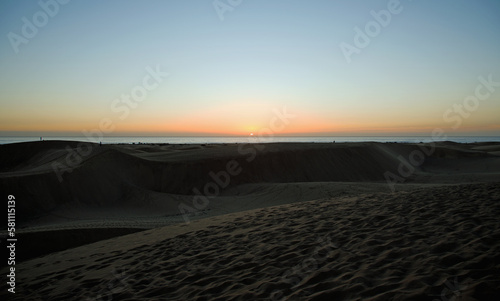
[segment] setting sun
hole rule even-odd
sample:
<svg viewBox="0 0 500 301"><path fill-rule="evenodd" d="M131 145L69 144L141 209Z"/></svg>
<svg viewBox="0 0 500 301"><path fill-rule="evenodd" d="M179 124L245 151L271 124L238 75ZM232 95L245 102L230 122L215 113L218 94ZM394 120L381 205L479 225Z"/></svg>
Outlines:
<svg viewBox="0 0 500 301"><path fill-rule="evenodd" d="M468 300L500 300L500 113L500 0L440 1L385 0L371 1L284 0L128 1L13 0L0 2L0 176L0 189L7 214L1 229L8 249L0 270L4 278L3 300L58 300L77 299L150 300L328 300L332 299L373 300L447 300L462 297Z"/></svg>

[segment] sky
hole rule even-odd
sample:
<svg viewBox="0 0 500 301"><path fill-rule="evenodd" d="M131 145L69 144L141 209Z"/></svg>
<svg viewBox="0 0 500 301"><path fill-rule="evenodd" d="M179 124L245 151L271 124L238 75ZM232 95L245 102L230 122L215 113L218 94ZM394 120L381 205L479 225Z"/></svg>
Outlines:
<svg viewBox="0 0 500 301"><path fill-rule="evenodd" d="M436 129L441 129L449 135L500 135L500 1L444 0L440 1L382 0L301 1L297 0L207 0L135 1L57 0L25 1L6 0L0 2L0 136L37 135L79 135L98 131L108 136L131 135L177 136L188 135L247 135L267 132L276 135L429 135Z"/></svg>

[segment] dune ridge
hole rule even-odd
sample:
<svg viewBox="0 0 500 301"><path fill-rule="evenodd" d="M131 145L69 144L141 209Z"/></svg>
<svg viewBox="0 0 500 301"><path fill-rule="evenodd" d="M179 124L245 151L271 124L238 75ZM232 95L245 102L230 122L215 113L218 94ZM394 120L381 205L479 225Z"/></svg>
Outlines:
<svg viewBox="0 0 500 301"><path fill-rule="evenodd" d="M139 205L146 194L164 194L166 199L171 195L193 195L193 188L203 192L204 185L215 180L209 174L227 170L227 162L234 161L242 172L231 177L229 185L225 189L251 183L343 182L386 182L385 172L399 175L400 157L408 158L412 151L419 150L427 145L387 143L342 143L320 144L282 143L259 145L108 145L100 146L96 144L61 141L46 141L4 145L0 146L0 191L16 193L23 199L20 209L23 213L19 222L26 222L36 217L44 216L67 204L80 207L132 206ZM484 180L500 173L500 157L495 154L496 148L480 146L443 143L435 145L433 152L404 182L428 183L438 179L443 182L458 182ZM68 165L68 148L76 154L79 148L92 151L77 164ZM57 166L63 182L59 181L58 175L53 166ZM61 166L70 166L67 172L63 172Z"/></svg>
<svg viewBox="0 0 500 301"><path fill-rule="evenodd" d="M218 216L185 224L163 227L99 242L24 262L19 265L19 290L12 300L62 300L70 298L74 300L102 299L123 300L393 300L450 300L460 298L464 300L497 300L500 296L500 224L497 219L500 212L500 183L451 185L440 187L418 189L411 192L379 193L295 203Z"/></svg>
<svg viewBox="0 0 500 301"><path fill-rule="evenodd" d="M449 142L426 144L372 143L304 143L173 145L102 145L79 142L45 141L0 146L0 192L16 195L16 225L18 237L17 277L19 293L13 300L89 300L213 300L448 300L460 298L467 300L494 300L499 298L499 263L500 143L461 144ZM201 195L205 203L201 209L194 203ZM209 186L219 191L209 196L205 189ZM397 183L388 183L387 175L398 178ZM86 154L68 161L69 154ZM180 211L181 206L194 211Z"/></svg>

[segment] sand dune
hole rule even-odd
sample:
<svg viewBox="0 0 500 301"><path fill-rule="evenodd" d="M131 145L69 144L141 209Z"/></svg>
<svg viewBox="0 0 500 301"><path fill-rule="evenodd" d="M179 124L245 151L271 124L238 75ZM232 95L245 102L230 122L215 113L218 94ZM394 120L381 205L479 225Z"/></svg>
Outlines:
<svg viewBox="0 0 500 301"><path fill-rule="evenodd" d="M225 190L245 184L254 183L346 182L386 182L385 173L390 172L396 175L401 164L400 157L407 159L413 151L419 151L425 146L413 144L367 143L303 144L298 143L254 145L115 145L99 146L95 144L57 141L44 141L0 146L1 161L0 170L0 190L17 196L23 200L19 208L23 213L18 222L27 223L37 217L47 216L56 210L70 206L81 210L85 208L127 207L132 208L143 207L145 199L161 204L162 211L169 215L174 214L178 204L175 195L193 196L193 188L203 193L206 184L215 181L210 175L226 171L228 162L233 161L241 172L231 177L227 187L218 191L223 195ZM444 143L435 147L433 153L409 176L404 178L404 182L430 183L437 178L449 182L472 182L485 179L500 174L500 157L490 153L488 148L497 146L449 145ZM85 153L77 161L71 154Z"/></svg>
<svg viewBox="0 0 500 301"><path fill-rule="evenodd" d="M494 183L426 188L409 192L367 194L348 198L343 197L270 207L204 219L186 224L155 229L95 243L24 262L19 264L18 291L12 300L182 300L498 300L500 296L500 184Z"/></svg>
<svg viewBox="0 0 500 301"><path fill-rule="evenodd" d="M60 140L0 145L0 192L17 196L16 216L19 241L18 266L19 300L66 300L74 293L80 298L124 300L345 300L450 300L460 294L470 300L493 300L498 298L499 239L500 160L498 143L461 144L449 142L425 144L377 143L305 143L184 145L104 145Z"/></svg>

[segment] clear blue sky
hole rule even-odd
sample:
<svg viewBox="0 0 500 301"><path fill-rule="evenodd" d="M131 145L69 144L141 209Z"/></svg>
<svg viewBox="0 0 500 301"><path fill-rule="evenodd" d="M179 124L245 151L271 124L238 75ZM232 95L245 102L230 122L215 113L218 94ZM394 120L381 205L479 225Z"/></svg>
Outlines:
<svg viewBox="0 0 500 301"><path fill-rule="evenodd" d="M96 128L104 117L114 125L113 134L133 133L148 134L221 134L244 135L270 125L274 109L290 111L296 117L279 134L368 134L428 134L434 127L440 127L452 134L470 133L500 135L500 86L477 106L461 115L452 107L476 92L480 76L500 82L500 1L429 1L400 0L399 13L391 15L390 22L347 62L340 45L346 43L355 46L355 27L362 28L375 20L370 11L387 10L389 1L292 1L246 0L219 16L212 0L186 1L91 1L73 0L65 4L43 0L42 3L58 3L58 10L34 36L13 47L12 33L23 38L23 17L31 23L36 15L43 24L43 10L37 1L0 1L0 135L40 133L46 135L61 131L75 133ZM129 93L148 76L147 67L169 73L136 107L128 107L126 118L120 114L126 110L120 96Z"/></svg>

